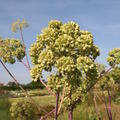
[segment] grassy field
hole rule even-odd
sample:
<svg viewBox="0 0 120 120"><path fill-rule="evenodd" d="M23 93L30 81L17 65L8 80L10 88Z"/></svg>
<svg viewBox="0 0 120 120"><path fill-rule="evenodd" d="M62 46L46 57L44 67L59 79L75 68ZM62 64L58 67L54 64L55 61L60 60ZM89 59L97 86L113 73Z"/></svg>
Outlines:
<svg viewBox="0 0 120 120"><path fill-rule="evenodd" d="M95 117L90 115L94 114L95 116L95 112L93 108L94 108L93 106L89 106L86 104L81 104L83 105L78 105L74 112L74 119L72 120L97 120L93 118ZM48 94L46 90L37 90L33 91L29 91L29 92L34 100L35 100L37 104L42 105L55 105L55 98L52 96ZM10 120L8 119L9 117L8 115L9 111L9 106L10 106L9 104L13 102L22 100L23 99L29 99L25 97L15 97L17 98L12 98L6 99L8 98L4 99L6 98L2 99L0 99L0 120ZM113 120L119 120L120 116L120 105L117 105L113 104L112 107L113 116ZM103 120L107 120L108 119L107 116L104 105L100 105L99 107L102 112ZM64 113L60 115L58 120L68 120L68 117L67 112L64 112ZM21 94L23 94L22 91ZM20 91L15 91L18 92Z"/></svg>
<svg viewBox="0 0 120 120"><path fill-rule="evenodd" d="M9 105L10 107L8 100L4 98L5 99L0 99L0 120L8 120L9 116L9 113L8 115L9 111Z"/></svg>
<svg viewBox="0 0 120 120"><path fill-rule="evenodd" d="M10 98L4 97L3 94L1 99L0 97L0 120L9 120L9 108L11 103L22 100L25 99L23 100L28 99L29 101L29 98L24 97L25 95L20 91L11 91L10 94ZM53 96L49 95L47 91L45 90L29 90L28 92L31 97L33 98L36 103L42 106L47 105L55 105L55 100Z"/></svg>
<svg viewBox="0 0 120 120"><path fill-rule="evenodd" d="M74 114L74 120L89 120L87 115L87 111L82 111L84 110L82 109L87 110L86 107L87 106L81 105L83 106L78 106L75 111ZM37 102L35 103L39 103L41 105L47 105L45 104L50 105L55 105L55 101L54 97L50 96L49 96L45 95L47 96L42 96L38 97L38 96L32 98ZM1 107L0 112L0 120L8 120L8 106L9 106L7 102L9 101L1 100L0 103L1 104L0 109ZM9 99L10 104L11 103L16 101L20 101L22 99L27 99L25 98L21 97L23 98L13 98ZM65 113L59 116L59 120L67 120L67 113Z"/></svg>
<svg viewBox="0 0 120 120"><path fill-rule="evenodd" d="M55 104L55 100L53 96L49 96L47 95L45 96L38 96L32 97L36 103L40 104L38 105L43 105L47 104L48 106L48 104L53 105ZM29 101L29 98L26 98L22 97L20 98L13 98L9 99L10 103L17 101L19 101L23 99L28 99Z"/></svg>

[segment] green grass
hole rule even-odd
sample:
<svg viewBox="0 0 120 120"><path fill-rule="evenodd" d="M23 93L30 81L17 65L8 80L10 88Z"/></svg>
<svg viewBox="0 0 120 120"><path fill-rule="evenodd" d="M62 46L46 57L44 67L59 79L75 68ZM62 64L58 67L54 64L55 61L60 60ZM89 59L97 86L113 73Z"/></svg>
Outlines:
<svg viewBox="0 0 120 120"><path fill-rule="evenodd" d="M0 120L8 120L9 114L9 107L10 105L8 100L4 98L5 99L0 99Z"/></svg>
<svg viewBox="0 0 120 120"><path fill-rule="evenodd" d="M92 107L88 107L87 105L83 104L82 105L78 105L76 109L74 110L73 117L74 117L73 120L92 120L88 114L92 109ZM59 116L59 120L68 120L68 114L66 111L65 113ZM93 115L92 117L94 117Z"/></svg>
<svg viewBox="0 0 120 120"><path fill-rule="evenodd" d="M53 96L47 95L45 96L38 96L32 97L37 104L42 105L47 105L45 104L51 105L55 105L55 98ZM20 98L13 98L9 99L10 103L17 101L23 100L24 99L28 99L29 101L29 98L22 97Z"/></svg>

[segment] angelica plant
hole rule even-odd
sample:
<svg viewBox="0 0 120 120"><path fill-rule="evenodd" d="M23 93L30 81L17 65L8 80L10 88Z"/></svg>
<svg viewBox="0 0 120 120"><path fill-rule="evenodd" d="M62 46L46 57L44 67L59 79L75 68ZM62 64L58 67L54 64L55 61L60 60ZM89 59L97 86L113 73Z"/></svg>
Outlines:
<svg viewBox="0 0 120 120"><path fill-rule="evenodd" d="M36 81L43 77L42 72L44 70L50 72L51 72L54 67L58 71L48 77L48 86L54 91L55 91L56 95L58 98L56 98L56 112L55 119L57 120L57 115L58 103L59 95L60 95L64 85L65 85L65 89L64 102L63 102L69 114L69 120L72 120L73 116L72 116L74 108L76 107L76 105L84 100L87 94L87 88L97 80L98 74L97 68L95 62L94 62L96 58L100 53L98 48L94 43L93 39L93 35L89 32L88 31L80 30L80 28L78 24L74 22L68 22L63 24L62 22L55 20L53 20L48 23L48 27L47 27L41 31L40 35L37 35L36 42L31 45L30 50L30 54L33 65L34 66L31 70L31 74L32 80Z"/></svg>

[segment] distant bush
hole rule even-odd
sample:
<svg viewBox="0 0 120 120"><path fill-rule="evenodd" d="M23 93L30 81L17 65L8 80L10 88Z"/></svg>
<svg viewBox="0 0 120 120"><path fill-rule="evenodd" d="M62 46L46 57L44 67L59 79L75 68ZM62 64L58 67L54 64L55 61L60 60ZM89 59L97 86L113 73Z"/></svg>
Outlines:
<svg viewBox="0 0 120 120"><path fill-rule="evenodd" d="M25 89L43 89L44 87L40 81L35 82L33 81L25 85L20 85ZM9 85L5 86L1 86L0 89L3 90L20 90L19 86L18 86L15 84L11 82L10 81Z"/></svg>
<svg viewBox="0 0 120 120"><path fill-rule="evenodd" d="M1 86L0 89L3 90L19 90L21 89L17 86Z"/></svg>
<svg viewBox="0 0 120 120"><path fill-rule="evenodd" d="M39 89L37 88L43 89L44 88L43 84L39 81L35 82L33 81L27 84L28 85L23 85L24 89Z"/></svg>

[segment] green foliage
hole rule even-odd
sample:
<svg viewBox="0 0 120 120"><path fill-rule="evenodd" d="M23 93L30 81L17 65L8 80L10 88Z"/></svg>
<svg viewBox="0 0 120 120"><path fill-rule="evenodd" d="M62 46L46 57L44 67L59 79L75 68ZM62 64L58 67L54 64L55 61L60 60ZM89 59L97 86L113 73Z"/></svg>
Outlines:
<svg viewBox="0 0 120 120"><path fill-rule="evenodd" d="M17 32L18 29L22 30L27 27L29 26L27 22L28 21L23 20L21 21L18 19L17 21L12 23L12 27L11 28L12 32Z"/></svg>
<svg viewBox="0 0 120 120"><path fill-rule="evenodd" d="M89 106L83 103L83 104L77 106L77 109L76 107L73 113L73 120L99 120L93 107L91 106ZM68 116L66 112L64 110L63 114L61 114L58 118L58 120L68 120Z"/></svg>
<svg viewBox="0 0 120 120"><path fill-rule="evenodd" d="M24 90L25 89L43 89L44 88L43 84L39 81L35 82L33 81L25 85L23 85Z"/></svg>
<svg viewBox="0 0 120 120"><path fill-rule="evenodd" d="M111 75L109 74L105 76L100 80L99 85L100 86L102 90L109 90L114 88L115 82Z"/></svg>
<svg viewBox="0 0 120 120"><path fill-rule="evenodd" d="M97 67L99 75L103 74L105 72L106 68L107 67L103 64L97 63Z"/></svg>
<svg viewBox="0 0 120 120"><path fill-rule="evenodd" d="M107 60L110 66L114 65L112 64L119 65L120 63L120 48L116 48L114 49L109 52L109 56L108 56Z"/></svg>
<svg viewBox="0 0 120 120"><path fill-rule="evenodd" d="M11 120L37 120L34 106L29 102L25 100L24 100L17 102L17 101L13 103L12 104L10 110L10 116Z"/></svg>
<svg viewBox="0 0 120 120"><path fill-rule="evenodd" d="M39 81L35 82L33 81L25 85L21 85L23 84L20 85L26 90L31 89L29 90L36 89L43 89L44 88L43 84ZM15 84L10 83L12 84L9 83L9 87L8 85L1 86L0 89L3 90L22 90L18 87L20 86L18 86L14 83Z"/></svg>
<svg viewBox="0 0 120 120"><path fill-rule="evenodd" d="M48 78L48 85L52 90L57 91L61 91L62 88L64 84L64 80L65 82L64 78L60 77L57 75L50 75Z"/></svg>
<svg viewBox="0 0 120 120"><path fill-rule="evenodd" d="M3 90L19 90L21 89L17 86L1 86L0 89Z"/></svg>
<svg viewBox="0 0 120 120"><path fill-rule="evenodd" d="M64 85L66 85L66 89L65 96L66 97L65 102L67 107L75 105L74 106L82 100L84 100L87 92L87 88L97 80L98 75L97 68L94 62L95 58L100 55L98 47L94 45L93 38L92 34L90 32L81 30L78 24L74 22L70 22L63 24L62 22L55 20L48 22L48 27L45 28L40 35L37 36L37 39L35 43L31 45L30 52L31 59L34 66L31 71L31 76L33 81L35 81L39 80L42 76L42 72L43 70L48 71L52 71L52 67L57 69L57 71L54 75L50 75L48 78L48 85L52 90L57 91L61 91Z"/></svg>
<svg viewBox="0 0 120 120"><path fill-rule="evenodd" d="M116 84L120 84L120 68L119 67L115 67L110 73L110 75L114 80Z"/></svg>
<svg viewBox="0 0 120 120"><path fill-rule="evenodd" d="M116 104L120 104L120 95L118 96L114 99L114 101Z"/></svg>
<svg viewBox="0 0 120 120"><path fill-rule="evenodd" d="M80 72L81 70L82 75L82 78L88 80L88 83L89 81L91 84L93 79L97 79L98 75L97 77L98 70L97 72L97 67L93 60L88 57L84 56L86 57L83 56L81 56L77 58L77 67ZM91 83L90 81L91 79Z"/></svg>
<svg viewBox="0 0 120 120"><path fill-rule="evenodd" d="M117 85L119 85L120 83L120 68L118 67L116 67L112 69L107 75L103 76L101 80L98 82L98 86L103 90L111 90L116 89L117 91Z"/></svg>
<svg viewBox="0 0 120 120"><path fill-rule="evenodd" d="M105 66L100 64L97 65L100 76L103 76L101 78L95 86L96 88L102 90L102 91L111 90L115 87L115 81L113 77L112 76L112 71L111 71L104 75L105 70Z"/></svg>
<svg viewBox="0 0 120 120"><path fill-rule="evenodd" d="M2 61L6 63L6 62L12 64L16 62L16 60L21 61L24 57L25 56L24 47L19 40L14 39L10 39L8 38L4 40L2 39L0 39L0 57Z"/></svg>
<svg viewBox="0 0 120 120"><path fill-rule="evenodd" d="M38 65L34 66L31 70L30 73L32 77L32 81L33 79L36 83L39 79L40 81L40 78L42 77L41 73L42 75L42 68Z"/></svg>
<svg viewBox="0 0 120 120"><path fill-rule="evenodd" d="M110 66L113 66L114 64L114 66L110 72L108 73L106 74L108 75L103 76L101 80L99 81L98 85L101 89L102 87L102 90L109 90L114 88L116 83L119 83L120 77L120 71L119 67L120 61L120 48L116 48L110 51L108 56L107 59L108 62Z"/></svg>

